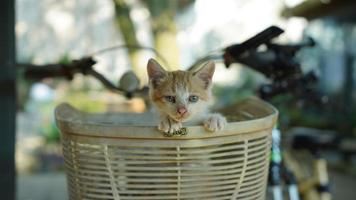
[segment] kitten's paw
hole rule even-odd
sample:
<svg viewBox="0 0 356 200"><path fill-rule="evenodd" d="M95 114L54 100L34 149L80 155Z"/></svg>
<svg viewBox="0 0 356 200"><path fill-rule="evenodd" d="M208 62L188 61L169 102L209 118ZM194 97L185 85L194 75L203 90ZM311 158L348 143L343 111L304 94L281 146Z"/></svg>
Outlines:
<svg viewBox="0 0 356 200"><path fill-rule="evenodd" d="M226 118L219 114L212 114L211 117L210 115L206 121L204 121L204 125L205 129L212 132L219 131L223 130L227 123Z"/></svg>
<svg viewBox="0 0 356 200"><path fill-rule="evenodd" d="M168 132L171 133L175 133L175 132L180 130L182 128L182 124L179 122L173 122L171 125L171 126Z"/></svg>
<svg viewBox="0 0 356 200"><path fill-rule="evenodd" d="M163 132L168 133L173 133L181 129L182 128L182 124L180 122L176 122L170 119L167 118L162 120L161 121L158 126L158 129Z"/></svg>

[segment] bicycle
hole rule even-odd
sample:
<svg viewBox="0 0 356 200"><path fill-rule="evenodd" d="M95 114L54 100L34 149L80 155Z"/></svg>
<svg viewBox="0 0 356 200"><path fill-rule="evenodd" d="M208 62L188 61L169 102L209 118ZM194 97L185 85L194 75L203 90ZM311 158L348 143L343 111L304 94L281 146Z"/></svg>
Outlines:
<svg viewBox="0 0 356 200"><path fill-rule="evenodd" d="M200 65L207 60L223 60L226 67L230 67L231 64L235 62L241 63L261 73L271 80L272 84L266 84L261 86L258 91L258 96L266 100L279 94L288 92L293 93L296 98L306 101L319 102L323 102L325 98L319 94L313 93L312 85L316 82L317 79L313 72L307 74L303 74L299 63L293 59L297 51L305 47L315 46L315 42L310 38L305 42L299 44L289 45L284 45L273 43L270 41L284 32L282 29L272 26L254 36L242 43L229 46L220 50L219 54L212 54L200 59L189 68L189 70L197 70ZM96 63L92 55L91 55L64 65L55 64L42 66L27 66L25 77L30 78L41 79L47 77L65 77L70 80L77 73L92 76L100 81L109 90L130 98L137 96L147 100L148 86L139 87L138 80L136 76L130 72L123 75L120 80L120 83L128 82L129 84L114 85L92 67ZM270 170L270 179L269 183L273 191L273 199L283 199L282 189L283 183L288 186L289 199L298 200L303 193L308 193L316 184L305 184L309 180L298 180L297 171L290 163L294 163L287 154L281 155L280 142L281 137L279 130L275 129L273 136ZM322 186L324 190L320 196L328 196L320 199L330 199L330 194L327 185L328 181L325 160L321 159L316 159L315 170L319 175L319 186ZM267 49L264 51L258 51L257 48L262 45L266 45ZM111 47L106 50L111 50L118 47ZM283 161L282 157L287 159ZM300 192L296 192L299 188Z"/></svg>
<svg viewBox="0 0 356 200"><path fill-rule="evenodd" d="M234 62L241 63L261 73L273 83L267 84L261 86L258 91L259 96L267 101L279 94L288 93L292 93L295 99L302 100L308 102L326 103L327 98L313 91L313 86L318 79L312 71L307 74L303 74L299 63L294 60L294 57L299 50L305 47L311 47L315 45L314 39L309 38L304 42L299 44L287 45L276 44L271 42L272 39L278 36L284 31L279 28L273 26L268 28L242 43L229 46L223 49L223 62L227 68ZM312 158L313 164L312 165L313 176L305 179L302 178L301 173L295 166L300 163L296 162L291 155L290 150L284 150L283 153L280 147L281 134L279 129L275 129L272 134L272 141L270 171L269 182L273 199L278 200L285 199L283 193L283 184L287 185L288 194L288 198L292 200L297 200L303 197L303 199L316 199L327 200L331 199L326 160L321 157L316 156ZM202 58L202 61L219 58L214 55ZM268 50L262 51L257 50L260 45L265 45ZM189 69L194 70L201 62L199 60ZM321 138L316 138L313 146L317 145ZM302 144L301 147L308 148Z"/></svg>

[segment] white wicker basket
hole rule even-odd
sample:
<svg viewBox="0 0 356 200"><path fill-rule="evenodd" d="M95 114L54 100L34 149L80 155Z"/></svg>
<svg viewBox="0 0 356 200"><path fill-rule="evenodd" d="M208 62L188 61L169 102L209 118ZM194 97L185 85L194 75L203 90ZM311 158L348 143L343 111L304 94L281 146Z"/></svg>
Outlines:
<svg viewBox="0 0 356 200"><path fill-rule="evenodd" d="M187 135L168 137L157 131L155 126L152 122L152 116L147 113L143 114L123 113L92 114L81 112L66 104L59 105L56 110L56 118L58 126L62 134L63 153L65 161L70 199L160 200L181 199L188 200L259 199L265 199L269 159L271 132L277 118L277 111L272 106L258 99L252 98L227 109L230 120L224 131L216 133L208 133L200 126L186 126Z"/></svg>

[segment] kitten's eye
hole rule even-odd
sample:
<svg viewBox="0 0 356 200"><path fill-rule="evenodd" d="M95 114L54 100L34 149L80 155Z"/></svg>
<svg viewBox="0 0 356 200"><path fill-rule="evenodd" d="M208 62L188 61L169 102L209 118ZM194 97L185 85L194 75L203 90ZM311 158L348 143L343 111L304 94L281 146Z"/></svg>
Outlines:
<svg viewBox="0 0 356 200"><path fill-rule="evenodd" d="M194 103L198 101L199 99L199 97L195 95L193 95L189 96L189 100L188 98L189 102L190 102Z"/></svg>
<svg viewBox="0 0 356 200"><path fill-rule="evenodd" d="M175 103L175 97L173 96L164 96L165 100L171 103Z"/></svg>

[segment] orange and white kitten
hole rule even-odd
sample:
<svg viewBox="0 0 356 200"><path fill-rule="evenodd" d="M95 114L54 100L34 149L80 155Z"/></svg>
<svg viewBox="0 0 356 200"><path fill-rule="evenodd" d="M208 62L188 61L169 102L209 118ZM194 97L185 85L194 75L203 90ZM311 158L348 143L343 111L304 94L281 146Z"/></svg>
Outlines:
<svg viewBox="0 0 356 200"><path fill-rule="evenodd" d="M213 132L222 130L226 124L226 119L221 115L217 113L209 113L209 106L212 100L211 93L212 79L215 68L215 64L211 61L205 64L201 69L196 72L184 71L179 70L170 72L163 69L158 62L153 59L149 59L147 66L147 69L149 80L150 99L158 110L160 117L160 121L158 127L159 130L167 133L172 133L182 128L182 122L198 123L203 124L206 130Z"/></svg>

